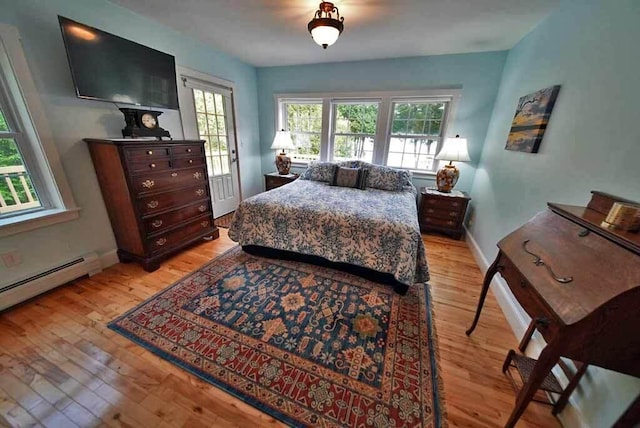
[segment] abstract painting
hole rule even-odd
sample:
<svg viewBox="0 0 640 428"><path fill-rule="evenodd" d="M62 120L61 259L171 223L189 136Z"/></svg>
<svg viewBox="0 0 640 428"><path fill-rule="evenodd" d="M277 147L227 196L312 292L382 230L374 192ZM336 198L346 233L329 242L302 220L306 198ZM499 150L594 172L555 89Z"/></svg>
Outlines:
<svg viewBox="0 0 640 428"><path fill-rule="evenodd" d="M520 98L518 104L507 141L505 149L509 150L526 152L531 153L537 153L545 131L560 88L561 86L557 85L552 87L546 88Z"/></svg>

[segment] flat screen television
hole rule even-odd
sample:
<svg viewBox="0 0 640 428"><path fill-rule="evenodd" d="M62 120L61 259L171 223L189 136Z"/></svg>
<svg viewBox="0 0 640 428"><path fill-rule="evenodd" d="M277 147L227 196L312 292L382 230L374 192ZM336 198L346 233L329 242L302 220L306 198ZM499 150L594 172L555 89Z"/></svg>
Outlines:
<svg viewBox="0 0 640 428"><path fill-rule="evenodd" d="M58 16L77 97L112 102L170 109L178 109L175 63L173 56L69 19Z"/></svg>

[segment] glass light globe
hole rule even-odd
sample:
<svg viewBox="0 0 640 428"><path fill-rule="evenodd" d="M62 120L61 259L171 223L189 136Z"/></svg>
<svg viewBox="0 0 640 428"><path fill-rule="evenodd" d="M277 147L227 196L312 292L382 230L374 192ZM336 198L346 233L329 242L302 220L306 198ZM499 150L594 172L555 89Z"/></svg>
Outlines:
<svg viewBox="0 0 640 428"><path fill-rule="evenodd" d="M341 32L336 28L328 26L319 26L311 30L311 34L314 41L319 45L325 48L334 44L337 40Z"/></svg>

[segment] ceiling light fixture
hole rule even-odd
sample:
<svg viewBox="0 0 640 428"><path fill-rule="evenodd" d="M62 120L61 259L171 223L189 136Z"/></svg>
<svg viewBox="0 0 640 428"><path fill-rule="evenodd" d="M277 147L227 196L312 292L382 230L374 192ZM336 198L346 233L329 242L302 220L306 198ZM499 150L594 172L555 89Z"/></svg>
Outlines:
<svg viewBox="0 0 640 428"><path fill-rule="evenodd" d="M338 8L331 2L321 2L317 11L315 12L314 17L308 24L308 29L314 41L325 49L335 43L343 30L344 26L343 24L344 18L340 16ZM335 19L333 16L335 13Z"/></svg>

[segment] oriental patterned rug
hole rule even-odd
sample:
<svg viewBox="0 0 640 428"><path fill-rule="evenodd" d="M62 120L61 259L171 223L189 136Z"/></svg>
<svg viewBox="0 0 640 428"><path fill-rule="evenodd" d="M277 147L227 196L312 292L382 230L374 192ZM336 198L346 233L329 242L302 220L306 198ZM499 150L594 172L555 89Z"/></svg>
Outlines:
<svg viewBox="0 0 640 428"><path fill-rule="evenodd" d="M437 427L445 425L441 383L437 370L437 346L431 313L428 287L412 287L405 296L397 295L391 288L339 271L298 262L267 259L250 255L236 247L110 323L109 327L156 354L272 416L292 426L355 427Z"/></svg>

